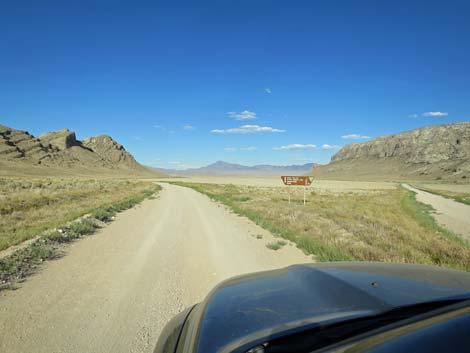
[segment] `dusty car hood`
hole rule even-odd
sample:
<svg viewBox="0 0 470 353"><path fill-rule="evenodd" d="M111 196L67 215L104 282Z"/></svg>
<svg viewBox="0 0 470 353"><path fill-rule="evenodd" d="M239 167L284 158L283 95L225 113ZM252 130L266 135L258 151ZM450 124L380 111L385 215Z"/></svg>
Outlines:
<svg viewBox="0 0 470 353"><path fill-rule="evenodd" d="M223 351L227 348L238 346L257 333L269 334L280 331L293 330L300 325L311 323L324 323L377 314L402 306L454 297L470 297L470 273L424 266L375 263L325 263L292 266L284 269L237 277L224 282L217 286L198 307L197 313L192 317L193 334L186 337L193 340L192 351L205 353Z"/></svg>

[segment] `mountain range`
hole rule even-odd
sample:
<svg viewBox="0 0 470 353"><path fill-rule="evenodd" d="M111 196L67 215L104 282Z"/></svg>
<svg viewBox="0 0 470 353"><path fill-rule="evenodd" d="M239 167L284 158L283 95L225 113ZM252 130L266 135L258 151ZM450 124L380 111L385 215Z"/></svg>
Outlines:
<svg viewBox="0 0 470 353"><path fill-rule="evenodd" d="M167 175L183 176L200 175L229 176L255 176L310 175L321 179L368 180L441 180L451 182L470 183L470 121L452 124L428 126L410 131L383 136L365 142L348 144L339 150L332 158L330 164L322 165L310 163L299 165L290 165L280 166L265 164L250 166L219 161L204 167L181 170L162 169L147 167L139 164L125 148L108 135L104 135L78 140L74 132L67 129L45 133L36 137L27 132L0 125L0 176L11 175L90 176L137 177L153 177Z"/></svg>
<svg viewBox="0 0 470 353"><path fill-rule="evenodd" d="M301 165L289 165L281 166L264 164L262 165L249 166L221 161L216 162L200 168L191 168L183 170L161 169L155 169L159 172L170 175L183 176L199 175L222 176L277 176L285 174L304 175L310 171L314 165L313 163L309 163Z"/></svg>

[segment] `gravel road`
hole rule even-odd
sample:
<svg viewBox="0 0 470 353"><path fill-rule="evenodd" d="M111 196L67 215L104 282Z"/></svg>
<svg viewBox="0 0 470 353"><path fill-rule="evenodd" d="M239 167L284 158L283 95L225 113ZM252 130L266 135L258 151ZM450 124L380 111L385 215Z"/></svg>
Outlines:
<svg viewBox="0 0 470 353"><path fill-rule="evenodd" d="M435 210L434 216L439 223L455 233L470 241L470 206L457 202L453 200L418 189L415 188L407 184L401 184L406 188L416 193L416 197L418 201L432 206Z"/></svg>
<svg viewBox="0 0 470 353"><path fill-rule="evenodd" d="M282 267L295 263L312 262L310 258L293 246L288 245L277 251L267 249L265 244L275 239L270 234L246 219L230 213L226 208L211 201L207 197L187 188L162 183L163 189L158 199L145 201L140 205L118 215L116 220L94 235L73 243L61 259L47 263L40 272L23 283L17 291L0 291L0 352L45 352L49 353L68 352L114 352L151 352L161 329L168 320L186 307L200 301L214 285L227 278L239 274Z"/></svg>

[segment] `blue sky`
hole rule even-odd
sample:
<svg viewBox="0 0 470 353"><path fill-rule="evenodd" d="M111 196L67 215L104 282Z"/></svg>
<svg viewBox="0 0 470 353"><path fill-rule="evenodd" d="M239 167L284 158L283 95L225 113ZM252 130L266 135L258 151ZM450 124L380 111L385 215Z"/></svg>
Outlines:
<svg viewBox="0 0 470 353"><path fill-rule="evenodd" d="M78 1L18 0L0 2L0 123L37 134L66 127L75 131L79 138L108 133L124 145L142 163L162 167L200 166L217 160L249 164L268 163L279 164L326 163L339 147L351 142L428 125L470 120L470 1L382 1L378 0L322 1L226 0L212 1L129 1L110 0Z"/></svg>

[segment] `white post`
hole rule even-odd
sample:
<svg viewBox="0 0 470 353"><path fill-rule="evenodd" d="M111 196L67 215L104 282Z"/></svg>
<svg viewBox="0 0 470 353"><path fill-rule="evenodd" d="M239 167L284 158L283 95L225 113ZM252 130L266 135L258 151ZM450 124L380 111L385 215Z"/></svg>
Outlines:
<svg viewBox="0 0 470 353"><path fill-rule="evenodd" d="M306 202L306 186L304 186L304 198L303 203L305 206Z"/></svg>
<svg viewBox="0 0 470 353"><path fill-rule="evenodd" d="M290 186L287 186L288 190L288 201L290 205L291 201L291 197L290 193L291 189L290 191Z"/></svg>

